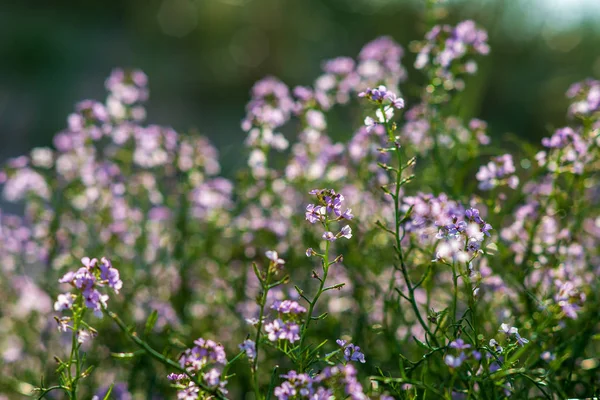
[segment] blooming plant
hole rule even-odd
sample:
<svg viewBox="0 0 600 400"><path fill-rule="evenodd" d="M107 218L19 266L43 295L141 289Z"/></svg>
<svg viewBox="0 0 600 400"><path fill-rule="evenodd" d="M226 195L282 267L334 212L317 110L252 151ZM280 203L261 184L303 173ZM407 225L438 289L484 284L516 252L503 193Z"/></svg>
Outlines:
<svg viewBox="0 0 600 400"><path fill-rule="evenodd" d="M109 93L105 102L87 100L77 104L65 130L55 135L53 148L35 148L28 155L9 160L0 174L2 196L25 207L21 217L0 212L0 333L0 398L138 398L219 399L469 399L594 397L600 387L599 338L600 288L600 81L587 80L569 87L568 125L549 134L535 153L526 145L515 155L493 145L483 120L458 118L452 111L477 67L477 60L490 52L486 32L471 20L454 25L433 25L423 41L413 43L416 70L425 73L425 85L412 97L401 92L411 81L402 63L405 49L388 37L378 38L363 48L356 59L342 56L322 63L323 73L313 84L291 88L273 76L255 83L242 123L249 165L233 180L220 176L218 153L205 137L145 123L148 80L144 72L115 69L105 83ZM354 131L333 135L331 110L346 110ZM294 144L278 130L288 124L299 128Z"/></svg>

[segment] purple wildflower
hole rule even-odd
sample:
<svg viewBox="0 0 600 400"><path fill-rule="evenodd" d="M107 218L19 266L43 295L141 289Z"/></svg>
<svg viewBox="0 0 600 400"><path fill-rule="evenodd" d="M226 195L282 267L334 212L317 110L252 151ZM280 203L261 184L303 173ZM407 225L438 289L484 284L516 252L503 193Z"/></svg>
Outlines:
<svg viewBox="0 0 600 400"><path fill-rule="evenodd" d="M240 350L245 352L249 360L254 360L256 356L256 346L255 342L249 339L248 339L238 346Z"/></svg>
<svg viewBox="0 0 600 400"><path fill-rule="evenodd" d="M464 340L460 338L457 339L449 344L449 347L460 350L463 350L471 348L471 345L464 342Z"/></svg>

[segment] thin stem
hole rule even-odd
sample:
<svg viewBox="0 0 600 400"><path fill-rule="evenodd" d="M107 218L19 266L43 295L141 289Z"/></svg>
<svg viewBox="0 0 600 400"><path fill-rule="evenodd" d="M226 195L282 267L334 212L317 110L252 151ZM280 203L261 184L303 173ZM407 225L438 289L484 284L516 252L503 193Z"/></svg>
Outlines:
<svg viewBox="0 0 600 400"><path fill-rule="evenodd" d="M409 275L405 261L401 243L402 237L400 233L401 225L400 194L400 189L404 182L402 179L403 164L402 163L402 155L400 149L400 145L394 136L393 130L388 121L383 105L380 105L380 110L384 120L384 123L389 139L395 146L396 159L398 166L396 171L395 190L393 195L394 203L395 229L394 233L396 244L396 250L399 259L401 272L408 290L408 298L412 308L420 324L426 332L431 338L436 347L439 347L437 340L424 320L418 307L414 293L415 288L412 283Z"/></svg>
<svg viewBox="0 0 600 400"><path fill-rule="evenodd" d="M46 395L52 391L57 390L62 390L66 392L69 396L70 399L71 393L68 389L63 386L56 385L48 388L41 389L41 393L39 397L36 399L40 400L46 396Z"/></svg>
<svg viewBox="0 0 600 400"><path fill-rule="evenodd" d="M260 305L259 319L255 339L255 348L256 352L252 367L255 397L257 400L261 399L259 387L258 370L258 362L260 342L260 337L262 329L263 323L264 309L267 299L268 292L270 288L271 270L271 266L269 266L267 270L267 275L264 281L261 280L262 290L262 294L259 305Z"/></svg>
<svg viewBox="0 0 600 400"><path fill-rule="evenodd" d="M453 293L452 314L453 322L455 326L455 336L456 334L457 313L458 299L458 278L459 276L456 271L456 267L455 262L452 263L453 283Z"/></svg>
<svg viewBox="0 0 600 400"><path fill-rule="evenodd" d="M313 299L309 303L309 307L306 319L302 327L301 331L301 335L299 346L299 350L302 351L302 348L310 322L312 319L312 315L316 304L318 300L324 291L324 288L327 277L330 264L329 260L330 242L326 240L325 251L322 258L323 276L320 280L319 288ZM326 230L329 230L328 222L326 221L324 224ZM304 372L304 365L301 365L301 371Z"/></svg>
<svg viewBox="0 0 600 400"><path fill-rule="evenodd" d="M83 314L82 308L82 299L80 295L76 302L78 306L74 311L73 316L74 323L72 331L71 350L68 364L68 372L70 384L70 399L75 400L77 397L77 386L80 375L79 345L77 338L77 334ZM75 376L73 376L71 371L73 363L75 364Z"/></svg>

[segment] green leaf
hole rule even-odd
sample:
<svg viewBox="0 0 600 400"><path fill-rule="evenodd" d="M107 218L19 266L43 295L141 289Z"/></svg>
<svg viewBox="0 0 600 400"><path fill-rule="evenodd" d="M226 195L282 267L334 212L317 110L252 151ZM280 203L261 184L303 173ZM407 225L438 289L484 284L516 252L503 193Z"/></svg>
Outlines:
<svg viewBox="0 0 600 400"><path fill-rule="evenodd" d="M153 310L149 317L148 318L145 325L144 335L147 336L149 335L155 326L157 322L158 317L158 313L157 310Z"/></svg>
<svg viewBox="0 0 600 400"><path fill-rule="evenodd" d="M104 396L103 400L108 400L114 386L114 382L113 384L111 384L107 391L106 395Z"/></svg>
<svg viewBox="0 0 600 400"><path fill-rule="evenodd" d="M277 376L277 370L279 367L277 364L273 369L272 376L271 374L271 379L268 392L267 391L267 395L266 400L270 400L271 399L271 395L273 392L275 387Z"/></svg>
<svg viewBox="0 0 600 400"><path fill-rule="evenodd" d="M414 335L413 337L414 341L421 347L427 350L431 350L430 346L429 346L426 344L417 339Z"/></svg>

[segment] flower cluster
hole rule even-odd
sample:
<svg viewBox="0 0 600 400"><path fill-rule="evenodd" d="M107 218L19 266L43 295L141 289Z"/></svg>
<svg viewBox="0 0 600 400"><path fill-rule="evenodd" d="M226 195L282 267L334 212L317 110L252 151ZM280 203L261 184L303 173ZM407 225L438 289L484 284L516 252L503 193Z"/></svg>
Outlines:
<svg viewBox="0 0 600 400"><path fill-rule="evenodd" d="M250 361L253 361L256 357L256 343L250 339L246 339L245 341L238 346L241 351L245 352L246 355Z"/></svg>
<svg viewBox="0 0 600 400"><path fill-rule="evenodd" d="M285 300L283 301L275 301L271 308L277 312L278 318L266 324L265 329L267 336L270 341L276 342L280 340L284 340L293 343L300 340L300 324L302 316L308 311L305 308L295 301L291 300Z"/></svg>
<svg viewBox="0 0 600 400"><path fill-rule="evenodd" d="M185 400L198 398L199 394L203 392L204 388L217 391L223 394L227 393L226 385L227 381L223 379L222 375L223 369L227 363L226 353L222 345L210 340L200 338L193 342L195 346L186 350L181 356L179 360L180 367L187 371L189 375L183 374L169 374L168 379L178 384L178 399ZM204 385L200 388L191 377L198 379Z"/></svg>
<svg viewBox="0 0 600 400"><path fill-rule="evenodd" d="M476 119L472 119L466 125L458 118L454 116L444 117L440 116L437 111L425 102L412 106L405 114L406 122L401 129L400 141L413 147L419 154L426 155L437 146L447 149L459 149L463 152L475 155L480 151L482 145L489 145L491 141L490 137L486 134L487 124L483 121ZM444 126L443 130L435 131L432 123L437 120L437 126Z"/></svg>
<svg viewBox="0 0 600 400"><path fill-rule="evenodd" d="M330 222L335 221L350 220L354 217L350 208L343 210L342 205L345 197L331 189L313 189L309 193L317 196L318 204L307 204L304 218L312 224L319 222L322 223L326 230L321 237L328 241L334 241L339 238L344 237L348 239L352 237L352 231L350 226L346 225L336 234L328 230Z"/></svg>
<svg viewBox="0 0 600 400"><path fill-rule="evenodd" d="M586 299L586 294L578 289L572 281L564 281L557 279L555 283L557 291L553 299L567 317L572 319L576 319Z"/></svg>
<svg viewBox="0 0 600 400"><path fill-rule="evenodd" d="M477 65L473 59L463 60L469 55L478 54L485 55L489 53L490 49L487 43L487 31L478 28L472 20L466 20L453 27L446 25L436 25L425 36L426 41L420 45L420 49L415 62L415 68L423 69L431 65L434 71L434 76L444 80L444 89L462 89L465 84L461 81L455 80L454 76L462 73L473 74L477 71ZM458 64L461 60L463 64Z"/></svg>
<svg viewBox="0 0 600 400"><path fill-rule="evenodd" d="M460 351L460 355L456 356L447 353L444 359L445 364L451 368L458 368L468 359L472 359L478 362L481 358L481 353L477 350L470 351L468 356L465 351L471 349L472 345L465 343L463 339L459 338L449 343L448 348L453 349Z"/></svg>
<svg viewBox="0 0 600 400"><path fill-rule="evenodd" d="M476 169L489 141L486 122L452 115L454 104L461 104L462 75L476 72L472 56L488 53L486 34L469 20L455 26L436 26L417 50L417 66L428 74L413 106L404 114L402 48L387 36L367 44L356 58L338 57L322 63L323 74L312 84L293 88L270 76L255 84L242 126L247 135L248 165L235 183L221 176L217 150L203 136L181 134L168 127L143 124L149 90L146 76L140 71L115 70L106 82L107 100L78 102L63 131L54 136L54 148L39 148L7 162L0 174L0 187L6 201L24 201L21 218L0 212L0 302L0 378L0 390L39 374L58 377L58 385L39 389L42 396L66 390L71 398L105 398L112 381L117 395L143 397L150 388L159 398L175 387L178 399L241 397L291 399L380 399L424 397L473 398L481 396L557 397L592 397L595 378L593 316L599 305L595 291L600 270L599 166L599 83L590 80L571 87L570 123L543 140L538 164L505 154ZM104 355L114 351L117 358L136 358L144 351L173 371L166 379L152 379L151 368L135 368L106 361ZM84 318L90 310L105 317L96 329L115 323L130 341L98 333ZM224 344L200 338L175 361L169 357L185 335L209 333ZM61 332L71 331L71 351L57 356L57 375L46 367L50 351L64 349L65 335L55 333L54 317ZM325 352L331 333L349 332L370 350L368 360L360 347L340 338L332 352ZM64 274L87 249L108 254L121 265L117 271L107 259L82 258L83 267ZM59 295L54 307L63 315L50 315L55 284L46 283L59 278L71 291ZM358 245L344 247L344 255L332 256L332 241L354 238ZM320 224L318 248L299 251L298 242L314 240L314 224ZM532 335L525 339L515 327L500 322L509 319L519 321ZM105 312L109 291L121 292L128 302L113 302ZM91 374L86 361L111 371ZM264 267L256 264L263 250L268 262ZM126 274L136 279L126 286L120 279ZM286 366L280 381L274 366ZM357 117L340 121L338 111ZM515 188L495 195L502 184ZM341 127L350 135L330 136ZM225 351L240 350L228 361ZM352 110L338 110L348 102Z"/></svg>
<svg viewBox="0 0 600 400"><path fill-rule="evenodd" d="M290 96L289 87L275 77L268 77L257 82L253 87L251 92L252 96L252 100L247 104L247 115L242 124L243 130L248 132L254 127L265 128L268 130L273 130L283 125L290 117L294 107L294 102Z"/></svg>
<svg viewBox="0 0 600 400"><path fill-rule="evenodd" d="M588 117L599 111L600 111L600 81L591 79L584 80L586 81L576 83L570 86L566 93L568 98L573 100L573 102L569 108L569 115L573 116Z"/></svg>
<svg viewBox="0 0 600 400"><path fill-rule="evenodd" d="M349 101L351 92L358 92L370 87L383 84L396 90L399 84L407 78L406 71L400 62L404 54L404 49L389 37L384 36L367 43L361 50L357 60L347 57L338 57L323 63L323 69L325 73L316 80L314 93L304 88L294 92L305 102L309 101L314 103L324 110L329 110L334 104L345 104Z"/></svg>
<svg viewBox="0 0 600 400"><path fill-rule="evenodd" d="M363 400L369 398L364 394L362 386L357 379L357 369L351 364L346 365L332 366L326 367L322 372L313 377L305 373L300 374L295 371L291 371L281 377L286 379L280 386L276 387L274 393L278 400L307 399L311 399L324 400L332 398L349 398L353 400Z"/></svg>
<svg viewBox="0 0 600 400"><path fill-rule="evenodd" d="M360 347L341 339L336 340L336 342L342 349L344 354L344 359L347 361L358 361L362 363L366 362L364 353L362 353Z"/></svg>
<svg viewBox="0 0 600 400"><path fill-rule="evenodd" d="M507 337L509 337L514 335L518 344L522 346L526 345L525 344L529 343L529 340L520 336L519 331L518 333L518 328L511 326L505 323L502 323L499 329L499 331L504 333Z"/></svg>
<svg viewBox="0 0 600 400"><path fill-rule="evenodd" d="M104 257L99 261L95 258L84 257L80 262L84 265L76 271L67 272L59 281L61 283L67 283L74 287L83 298L84 303L87 308L93 311L96 316L102 317L102 311L106 306L109 296L101 293L98 289L109 285L117 294L124 284L120 279L118 270L112 266L111 262ZM76 294L70 292L59 295L54 307L56 311L62 311L72 308L77 298Z"/></svg>
<svg viewBox="0 0 600 400"><path fill-rule="evenodd" d="M568 171L577 174L582 174L586 164L590 159L588 149L590 145L586 139L579 133L569 127L564 127L556 131L551 137L542 139L542 145L550 150L546 151L541 151L536 155L539 165L546 165L550 171L563 172Z"/></svg>
<svg viewBox="0 0 600 400"><path fill-rule="evenodd" d="M488 164L481 166L476 175L477 180L480 182L478 187L482 190L490 190L498 186L507 185L514 190L518 185L519 181L518 177L514 174L516 170L513 161L512 155L508 154L506 154L493 158Z"/></svg>
<svg viewBox="0 0 600 400"><path fill-rule="evenodd" d="M436 255L436 260L447 260L456 259L462 262L468 262L480 252L482 244L486 236L490 236L489 232L493 227L481 218L478 210L474 208L465 210L464 219L459 221L458 217L454 216L451 223L440 226L437 236L438 239L445 239L438 247Z"/></svg>
<svg viewBox="0 0 600 400"><path fill-rule="evenodd" d="M359 97L363 97L378 105L379 107L376 111L376 120L369 116L365 118L364 122L367 132L370 132L379 127L382 127L388 124L394 116L394 109L400 109L404 108L404 100L389 90L384 86L380 86L376 88L367 88L366 91L359 93Z"/></svg>

